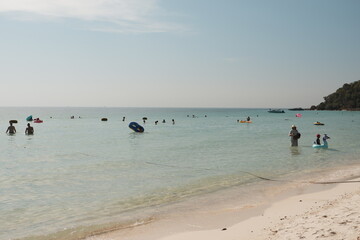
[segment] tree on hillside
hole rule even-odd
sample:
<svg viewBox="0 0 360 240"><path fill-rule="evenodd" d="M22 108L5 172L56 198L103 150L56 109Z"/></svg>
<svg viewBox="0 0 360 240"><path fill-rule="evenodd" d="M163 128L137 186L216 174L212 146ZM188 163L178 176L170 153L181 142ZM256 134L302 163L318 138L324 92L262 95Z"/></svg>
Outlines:
<svg viewBox="0 0 360 240"><path fill-rule="evenodd" d="M325 97L324 98L325 101L319 104L316 108L319 110L332 110L353 109L360 109L360 80L357 81L349 84L348 83L344 84L342 88L339 88L336 92L329 95Z"/></svg>

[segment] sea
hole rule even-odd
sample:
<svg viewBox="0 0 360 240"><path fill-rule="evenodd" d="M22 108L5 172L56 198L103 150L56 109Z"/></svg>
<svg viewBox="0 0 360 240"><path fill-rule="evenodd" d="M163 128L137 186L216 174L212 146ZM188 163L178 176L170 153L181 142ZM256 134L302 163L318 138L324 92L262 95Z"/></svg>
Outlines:
<svg viewBox="0 0 360 240"><path fill-rule="evenodd" d="M144 224L148 221L188 209L185 205L179 208L179 203L189 202L192 208L201 208L203 203L196 204L190 200L207 195L215 196L227 189L246 189L246 197L259 195L259 186L272 187L267 185L270 180L293 181L297 179L336 180L355 177L342 171L328 179L329 169L356 168L360 163L360 111L291 111L284 109L286 113L269 113L268 109L198 108L95 108L0 107L0 208L0 239L81 239L99 232ZM318 134L330 136L328 149L313 149L312 145ZM301 134L298 147L291 147L289 133L294 123ZM34 128L34 135L25 135L26 117L41 118L42 123L29 122ZM146 130L142 133L133 132L128 126L130 122L137 122ZM5 134L10 120L15 120L16 134L12 135ZM245 120L249 116L253 123L240 123L239 120ZM323 122L322 126L313 125L315 121Z"/></svg>

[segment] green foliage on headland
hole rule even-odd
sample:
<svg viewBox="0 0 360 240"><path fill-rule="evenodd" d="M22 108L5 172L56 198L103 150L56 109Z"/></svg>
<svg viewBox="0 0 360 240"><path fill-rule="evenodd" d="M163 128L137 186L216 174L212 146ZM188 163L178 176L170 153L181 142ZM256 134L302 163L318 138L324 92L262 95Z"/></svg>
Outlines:
<svg viewBox="0 0 360 240"><path fill-rule="evenodd" d="M360 110L360 80L357 81L349 84L347 83L345 84L335 92L325 97L324 98L325 101L316 106L312 106L312 110L314 107L318 110Z"/></svg>

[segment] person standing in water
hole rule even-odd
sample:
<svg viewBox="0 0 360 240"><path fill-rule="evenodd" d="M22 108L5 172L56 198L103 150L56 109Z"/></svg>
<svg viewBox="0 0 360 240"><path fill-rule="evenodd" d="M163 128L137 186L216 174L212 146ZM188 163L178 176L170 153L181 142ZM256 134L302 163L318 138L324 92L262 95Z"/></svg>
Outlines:
<svg viewBox="0 0 360 240"><path fill-rule="evenodd" d="M25 134L28 135L33 135L34 134L34 130L32 126L31 127L29 122L27 125L26 131L25 129Z"/></svg>
<svg viewBox="0 0 360 240"><path fill-rule="evenodd" d="M292 129L290 130L289 135L291 138L291 146L298 146L298 140L300 137L300 133L298 131L296 126L294 125L292 125Z"/></svg>
<svg viewBox="0 0 360 240"><path fill-rule="evenodd" d="M6 133L13 134L17 133L16 132L16 128L14 127L12 122L10 122L10 125L7 129Z"/></svg>

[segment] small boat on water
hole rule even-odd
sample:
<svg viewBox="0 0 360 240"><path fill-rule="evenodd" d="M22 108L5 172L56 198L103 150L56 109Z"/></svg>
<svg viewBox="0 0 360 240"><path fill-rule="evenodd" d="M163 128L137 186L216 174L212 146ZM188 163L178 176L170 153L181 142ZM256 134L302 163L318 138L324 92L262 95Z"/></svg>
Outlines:
<svg viewBox="0 0 360 240"><path fill-rule="evenodd" d="M252 121L241 120L240 123L252 123Z"/></svg>
<svg viewBox="0 0 360 240"><path fill-rule="evenodd" d="M43 123L43 120L42 120L38 118L37 118L32 121L35 123Z"/></svg>
<svg viewBox="0 0 360 240"><path fill-rule="evenodd" d="M291 111L304 111L304 109L302 108L292 108L287 110Z"/></svg>
<svg viewBox="0 0 360 240"><path fill-rule="evenodd" d="M281 109L269 109L268 112L271 113L285 113L285 111Z"/></svg>
<svg viewBox="0 0 360 240"><path fill-rule="evenodd" d="M315 124L313 125L325 125L325 124L318 121L313 123Z"/></svg>

